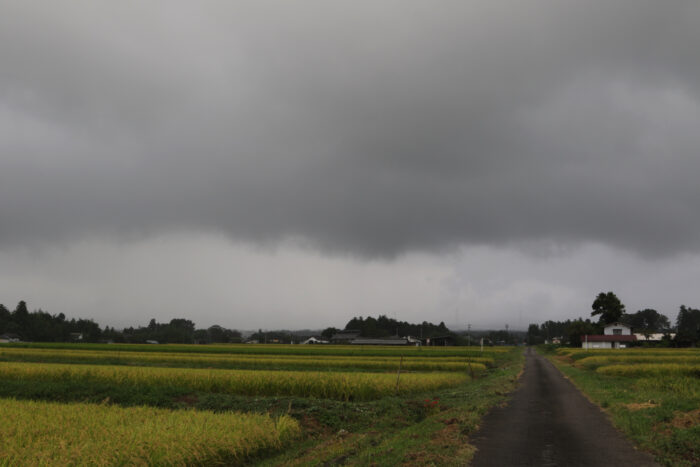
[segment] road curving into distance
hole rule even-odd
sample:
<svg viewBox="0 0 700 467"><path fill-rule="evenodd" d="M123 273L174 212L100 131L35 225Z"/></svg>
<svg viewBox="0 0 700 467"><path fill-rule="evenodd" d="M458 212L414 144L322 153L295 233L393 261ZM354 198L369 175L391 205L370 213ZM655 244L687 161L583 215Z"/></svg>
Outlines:
<svg viewBox="0 0 700 467"><path fill-rule="evenodd" d="M582 395L578 389L559 372L550 362L527 347L525 367L518 389L514 393L506 406L494 409L485 417L480 428L470 439L478 450L471 464L474 467L543 466L658 466L650 455L636 450L630 442L614 428L604 413Z"/></svg>

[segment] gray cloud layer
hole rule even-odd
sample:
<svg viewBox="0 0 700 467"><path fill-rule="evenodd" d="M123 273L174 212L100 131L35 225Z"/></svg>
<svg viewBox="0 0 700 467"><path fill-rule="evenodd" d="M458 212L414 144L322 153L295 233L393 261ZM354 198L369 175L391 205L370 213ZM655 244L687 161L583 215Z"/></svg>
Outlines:
<svg viewBox="0 0 700 467"><path fill-rule="evenodd" d="M85 235L139 235L176 230L217 230L236 238L259 242L301 236L321 248L355 254L389 256L412 250L430 250L458 244L503 244L545 239L556 243L599 242L652 256L699 250L700 149L700 3L693 1L635 1L423 2L374 1L362 2L117 2L2 2L0 16L0 247L35 241L61 241Z"/></svg>

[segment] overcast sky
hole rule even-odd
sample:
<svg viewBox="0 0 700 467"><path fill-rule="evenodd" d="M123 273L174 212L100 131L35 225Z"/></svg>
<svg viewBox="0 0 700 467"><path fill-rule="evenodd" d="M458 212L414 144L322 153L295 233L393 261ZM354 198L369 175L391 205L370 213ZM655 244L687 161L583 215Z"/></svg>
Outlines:
<svg viewBox="0 0 700 467"><path fill-rule="evenodd" d="M0 3L0 302L12 309L21 298L34 308L121 327L186 316L202 327L215 324L242 329L342 327L351 317L384 314L406 321L444 321L450 326L526 328L527 323L589 316L596 293L613 290L632 311L652 306L674 321L680 304L700 307L700 58L700 1L646 0L415 1L80 1L50 2L5 0Z"/></svg>

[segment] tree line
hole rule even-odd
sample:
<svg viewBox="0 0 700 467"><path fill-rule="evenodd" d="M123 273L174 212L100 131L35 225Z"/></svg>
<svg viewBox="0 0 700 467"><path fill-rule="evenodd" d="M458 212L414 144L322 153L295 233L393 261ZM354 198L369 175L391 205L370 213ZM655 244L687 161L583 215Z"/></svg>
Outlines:
<svg viewBox="0 0 700 467"><path fill-rule="evenodd" d="M52 315L40 309L30 312L25 301L20 301L12 312L0 303L0 335L8 335L24 341L59 342L81 341L88 342L143 343L149 341L164 343L232 343L241 341L240 331L228 329L215 325L205 329L196 329L194 323L187 319L173 319L167 323L158 323L155 319L151 319L147 327L130 327L120 330L107 326L103 329L93 320L83 319L67 319L63 313Z"/></svg>
<svg viewBox="0 0 700 467"><path fill-rule="evenodd" d="M335 333L354 331L359 332L361 337L372 338L378 338L396 336L404 337L409 336L420 338L426 338L452 336L454 339L458 336L448 329L443 321L437 325L424 321L420 324L413 324L387 317L386 315L380 315L376 318L372 317L363 318L362 316L352 318L345 326L343 330L332 327L327 328L322 331L322 337L327 338L331 338Z"/></svg>
<svg viewBox="0 0 700 467"><path fill-rule="evenodd" d="M589 318L563 321L547 321L541 324L530 324L527 333L527 342L532 345L546 342L559 337L565 345L580 346L582 336L589 335L602 334L604 325L619 322L626 324L632 328L633 332L643 334L647 338L653 334L665 335L658 345L676 346L683 347L700 345L700 310L681 305L674 326L668 317L653 309L648 308L632 313L627 313L624 305L613 292L600 292L591 305L591 317L598 317L598 321L593 321ZM671 334L676 334L672 339Z"/></svg>

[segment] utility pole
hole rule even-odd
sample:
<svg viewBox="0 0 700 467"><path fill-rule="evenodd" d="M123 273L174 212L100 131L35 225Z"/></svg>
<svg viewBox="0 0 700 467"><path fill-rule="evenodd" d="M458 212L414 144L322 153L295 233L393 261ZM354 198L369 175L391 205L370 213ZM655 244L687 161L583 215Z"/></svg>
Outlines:
<svg viewBox="0 0 700 467"><path fill-rule="evenodd" d="M469 324L467 325L468 331L468 336L467 334L468 340L468 346L472 345L471 344L471 336L470 334L471 324Z"/></svg>

